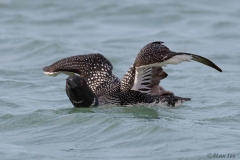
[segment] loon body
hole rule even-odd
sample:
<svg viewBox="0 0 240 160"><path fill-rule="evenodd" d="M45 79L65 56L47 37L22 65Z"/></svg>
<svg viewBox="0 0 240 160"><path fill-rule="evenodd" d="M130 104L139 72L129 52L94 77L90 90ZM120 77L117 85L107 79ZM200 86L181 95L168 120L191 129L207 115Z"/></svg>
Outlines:
<svg viewBox="0 0 240 160"><path fill-rule="evenodd" d="M162 66L169 64L177 64L185 61L189 61L193 60L209 66L221 72L223 71L219 67L209 60L203 57L193 54L181 52L174 52L169 50L166 46L162 44L164 42L153 42L148 44L143 48L139 52L134 63L121 80L112 73L113 66L109 60L100 54L91 54L74 56L62 59L49 66L43 68L44 73L50 76L55 76L61 73L64 73L70 75L66 81L66 92L70 100L75 107L87 107L110 104L126 106L133 105L140 105L153 106L151 105L177 106L185 101L189 101L191 98L182 98L174 95L173 92L168 91L159 85L160 81L169 75L163 71Z"/></svg>

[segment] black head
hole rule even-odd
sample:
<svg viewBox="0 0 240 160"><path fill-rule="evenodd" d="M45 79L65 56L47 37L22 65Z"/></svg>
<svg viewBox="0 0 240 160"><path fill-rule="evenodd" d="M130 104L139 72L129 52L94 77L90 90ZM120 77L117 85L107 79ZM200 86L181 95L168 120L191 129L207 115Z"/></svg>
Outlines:
<svg viewBox="0 0 240 160"><path fill-rule="evenodd" d="M79 107L77 108L84 107L90 107L93 103L93 101L97 100L95 95L84 79L76 75L70 75L66 80L66 93L70 100L74 106L75 107Z"/></svg>

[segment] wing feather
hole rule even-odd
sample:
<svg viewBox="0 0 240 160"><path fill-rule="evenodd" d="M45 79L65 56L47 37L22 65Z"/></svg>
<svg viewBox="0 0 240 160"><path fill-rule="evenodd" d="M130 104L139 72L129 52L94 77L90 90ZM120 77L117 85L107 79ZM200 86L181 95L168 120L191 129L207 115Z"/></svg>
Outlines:
<svg viewBox="0 0 240 160"><path fill-rule="evenodd" d="M112 71L113 67L110 61L102 55L100 54L88 54L86 55L79 55L66 58L60 60L54 63L49 66L44 67L43 70L44 73L51 76L51 75L55 76L61 73L74 73L78 74L83 78L84 78L89 86L93 91L98 96L102 94L114 85L119 83L121 81L116 76L112 74Z"/></svg>
<svg viewBox="0 0 240 160"><path fill-rule="evenodd" d="M133 66L130 69L124 76L121 82L121 91L132 90L138 90L144 93L149 93L149 92L154 86L159 85L161 79L163 79L167 77L167 73L165 73L162 69L162 67L168 64L178 64L185 61L189 61L193 60L201 63L211 67L221 72L223 71L218 67L218 66L208 59L204 57L195 54L180 52L174 52L169 50L169 48L164 45L163 46L163 42L153 42L148 44L142 48L137 56Z"/></svg>

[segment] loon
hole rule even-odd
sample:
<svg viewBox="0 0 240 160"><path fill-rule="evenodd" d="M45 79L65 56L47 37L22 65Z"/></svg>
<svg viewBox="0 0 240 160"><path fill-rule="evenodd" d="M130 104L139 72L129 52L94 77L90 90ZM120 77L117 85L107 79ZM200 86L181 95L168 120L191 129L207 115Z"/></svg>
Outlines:
<svg viewBox="0 0 240 160"><path fill-rule="evenodd" d="M178 64L185 61L189 61L193 60L204 64L222 72L222 71L216 64L204 57L194 54L182 52L173 52L160 41L150 43L143 47L138 54L133 64L123 77L121 80L112 73L113 66L110 61L101 54L95 53L84 55L78 55L62 59L49 66L43 67L43 72L47 75L52 76L56 76L61 73L64 73L70 76L66 80L66 93L74 107L91 107L110 104L111 105L118 105L125 106L140 105L151 106L153 105L170 106L174 107L179 105L186 101L190 101L190 98L184 98L175 96L173 92L165 90L162 86L159 85L161 80L167 77L167 73L163 71L162 67L168 64Z"/></svg>

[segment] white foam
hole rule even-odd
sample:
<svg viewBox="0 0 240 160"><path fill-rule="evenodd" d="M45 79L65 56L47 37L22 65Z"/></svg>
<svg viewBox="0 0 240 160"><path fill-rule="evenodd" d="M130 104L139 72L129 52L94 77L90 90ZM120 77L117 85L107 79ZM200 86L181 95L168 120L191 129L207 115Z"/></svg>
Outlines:
<svg viewBox="0 0 240 160"><path fill-rule="evenodd" d="M184 101L182 100L177 100L179 101L175 102L175 107L181 106L182 105Z"/></svg>

